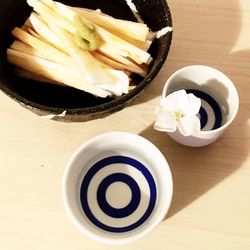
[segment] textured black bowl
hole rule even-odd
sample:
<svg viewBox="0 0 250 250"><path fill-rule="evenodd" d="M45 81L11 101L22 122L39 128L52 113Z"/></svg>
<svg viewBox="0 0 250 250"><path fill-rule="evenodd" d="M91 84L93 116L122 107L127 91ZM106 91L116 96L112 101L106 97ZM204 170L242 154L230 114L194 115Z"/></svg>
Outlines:
<svg viewBox="0 0 250 250"><path fill-rule="evenodd" d="M1 7L0 14L0 88L9 96L27 108L40 115L48 115L52 114L57 115L52 119L67 121L84 121L103 117L111 113L119 110L125 107L141 93L145 89L160 70L167 57L171 42L173 32L169 32L160 38L155 40L150 48L150 52L153 57L153 61L147 76L143 79L135 75L133 79L137 86L127 94L115 99L111 98L98 98L84 92L72 88L37 82L16 77L13 71L14 67L10 65L6 62L6 50L14 39L10 34L11 30L16 26L21 26L30 14L31 10L25 0L0 0ZM153 31L157 31L167 26L172 26L171 14L165 0L133 0L134 4L143 20ZM100 8L102 11L115 17L130 20L135 20L134 16L124 0L85 0L87 1L75 0L60 1L73 6L81 6L93 9ZM56 116L64 112L65 116Z"/></svg>

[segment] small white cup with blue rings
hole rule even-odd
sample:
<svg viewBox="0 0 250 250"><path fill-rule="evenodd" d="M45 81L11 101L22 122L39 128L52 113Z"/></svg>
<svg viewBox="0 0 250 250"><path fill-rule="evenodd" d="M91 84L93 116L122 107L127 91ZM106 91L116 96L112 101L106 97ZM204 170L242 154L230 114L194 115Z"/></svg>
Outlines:
<svg viewBox="0 0 250 250"><path fill-rule="evenodd" d="M155 228L164 219L171 204L173 189L172 176L166 159L156 146L141 136L125 132L112 132L99 135L84 143L74 154L69 161L63 179L63 201L67 212L72 221L81 232L93 239L102 243L113 244L125 244L140 239L145 236Z"/></svg>
<svg viewBox="0 0 250 250"><path fill-rule="evenodd" d="M176 93L181 90L185 90L188 95L191 94L200 99L201 105L197 115L199 119L200 127L198 131L190 135L183 135L178 128L174 131L166 131L170 137L179 143L187 146L196 147L205 146L217 140L221 136L234 120L237 114L239 107L239 98L237 90L232 81L222 72L212 67L201 65L191 65L180 69L170 76L166 82L162 93L161 102L171 94ZM158 130L165 131L160 122L157 126L157 121L164 121L164 117L160 117L162 115L158 113L158 118L156 118L155 128ZM175 113L177 121L181 116L178 110ZM164 116L164 112L161 114Z"/></svg>

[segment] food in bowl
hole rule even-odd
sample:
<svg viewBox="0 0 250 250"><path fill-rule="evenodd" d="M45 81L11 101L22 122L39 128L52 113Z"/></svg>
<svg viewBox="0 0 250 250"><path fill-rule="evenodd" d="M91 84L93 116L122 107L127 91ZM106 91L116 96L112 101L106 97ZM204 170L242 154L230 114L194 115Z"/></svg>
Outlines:
<svg viewBox="0 0 250 250"><path fill-rule="evenodd" d="M45 79L35 78L33 74L29 79L23 76L27 76L27 71L15 73L15 66L7 62L7 57L6 52L13 42L15 38L11 35L11 31L16 27L21 27L30 16L32 9L25 0L21 1L11 0L6 1L2 1L2 7L0 11L1 18L0 33L1 38L0 43L0 89L7 95L15 101L36 114L49 119L71 122L81 122L104 117L110 114L125 108L138 98L151 83L162 67L167 57L170 48L172 37L172 22L170 10L165 0L132 0L135 7L131 6L131 1L119 0L105 0L101 1L97 0L86 1L74 0L60 0L61 3L78 8L85 8L93 10L101 9L103 13L118 19L137 22L138 14L148 28L156 34L155 38L147 51L152 57L151 63L147 66L147 72L145 76L133 73L129 75L129 92L120 96L109 95L105 98L99 97L81 90L63 85L53 84L40 81ZM136 13L133 12L136 7Z"/></svg>
<svg viewBox="0 0 250 250"><path fill-rule="evenodd" d="M27 0L27 4L32 7L32 13L21 28L15 27L11 33L16 39L7 50L7 58L9 62L17 66L15 71L19 76L37 79L54 84L64 85L79 89L99 97L104 98L108 96L120 96L129 92L130 73L136 73L142 76L146 75L148 66L152 60L151 56L147 51L154 38L146 24L117 19L103 13L99 10L91 10L86 8L74 7L58 2L51 0Z"/></svg>

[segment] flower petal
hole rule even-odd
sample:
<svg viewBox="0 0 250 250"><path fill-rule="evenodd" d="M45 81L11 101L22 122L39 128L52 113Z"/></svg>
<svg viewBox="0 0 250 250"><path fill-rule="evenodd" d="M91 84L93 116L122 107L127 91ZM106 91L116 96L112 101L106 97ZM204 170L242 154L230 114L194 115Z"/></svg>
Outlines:
<svg viewBox="0 0 250 250"><path fill-rule="evenodd" d="M179 130L181 134L183 134L185 136L195 135L196 133L200 131L200 121L198 117L197 116L193 116L189 115L191 116L185 116L179 120L178 127Z"/></svg>
<svg viewBox="0 0 250 250"><path fill-rule="evenodd" d="M154 129L158 130L159 131L172 132L176 131L178 122L176 120L174 116L170 114L167 110L162 107L159 107L159 108L156 120L154 124Z"/></svg>
<svg viewBox="0 0 250 250"><path fill-rule="evenodd" d="M162 99L160 105L164 107L170 113L178 111L184 113L186 113L188 110L189 102L186 91L183 89L174 92Z"/></svg>
<svg viewBox="0 0 250 250"><path fill-rule="evenodd" d="M189 103L189 108L188 115L197 115L199 112L201 106L201 102L200 98L198 98L193 94L191 93L187 95Z"/></svg>

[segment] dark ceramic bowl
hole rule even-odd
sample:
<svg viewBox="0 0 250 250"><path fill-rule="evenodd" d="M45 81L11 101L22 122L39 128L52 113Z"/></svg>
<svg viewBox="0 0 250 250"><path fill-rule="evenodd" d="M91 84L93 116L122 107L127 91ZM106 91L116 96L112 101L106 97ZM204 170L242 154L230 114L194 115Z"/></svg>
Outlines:
<svg viewBox="0 0 250 250"><path fill-rule="evenodd" d="M31 8L27 5L26 0L0 0L1 7L0 10L0 70L0 88L9 96L27 108L39 115L56 115L51 119L67 121L85 121L102 117L126 107L130 102L139 96L157 74L165 61L170 47L173 32L169 32L159 39L155 39L150 48L150 53L153 57L153 61L150 66L150 69L145 79L134 75L133 80L137 86L127 94L117 98L98 98L79 90L72 88L37 82L30 80L19 78L13 73L14 67L6 62L6 50L12 42L13 38L10 34L11 30L16 26L21 26L30 14ZM171 14L165 0L133 0L134 3L141 17L151 30L156 31L168 26L172 26ZM135 21L135 17L128 6L125 0L90 0L88 1L72 0L61 1L67 5L80 6L95 9L99 8L104 12L117 18ZM57 115L64 113L61 117Z"/></svg>

